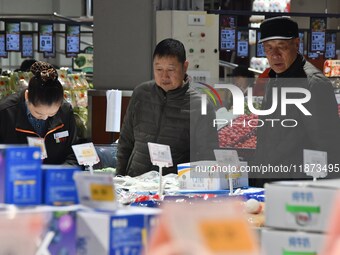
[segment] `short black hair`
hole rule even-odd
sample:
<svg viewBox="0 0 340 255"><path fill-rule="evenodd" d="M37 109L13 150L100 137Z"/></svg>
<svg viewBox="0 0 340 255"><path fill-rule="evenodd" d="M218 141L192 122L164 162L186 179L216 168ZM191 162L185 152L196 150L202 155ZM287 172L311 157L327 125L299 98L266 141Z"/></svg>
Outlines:
<svg viewBox="0 0 340 255"><path fill-rule="evenodd" d="M168 56L177 57L178 61L183 64L186 60L186 52L183 43L175 39L169 38L167 38L158 43L155 49L153 54L153 58L154 60L156 56L160 57L164 57Z"/></svg>
<svg viewBox="0 0 340 255"><path fill-rule="evenodd" d="M21 64L21 65L19 69L21 71L25 72L29 72L32 65L36 62L38 61L34 59L25 59Z"/></svg>
<svg viewBox="0 0 340 255"><path fill-rule="evenodd" d="M35 106L44 105L51 106L51 105L60 103L61 104L64 98L64 92L63 87L59 81L58 79L52 80L43 81L40 77L33 76L30 80L29 82L28 89L28 98L29 102L33 104Z"/></svg>

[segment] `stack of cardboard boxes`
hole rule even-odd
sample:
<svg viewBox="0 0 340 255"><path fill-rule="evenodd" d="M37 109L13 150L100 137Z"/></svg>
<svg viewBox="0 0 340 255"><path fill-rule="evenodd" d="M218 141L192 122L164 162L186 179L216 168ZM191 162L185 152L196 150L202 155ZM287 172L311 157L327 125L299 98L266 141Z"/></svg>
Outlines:
<svg viewBox="0 0 340 255"><path fill-rule="evenodd" d="M327 235L327 231L331 223L330 219L333 212L336 197L340 190L340 180L323 180L315 182L311 181L297 182L276 182L265 185L266 203L266 214L265 225L267 228L263 229L261 239L261 245L263 249L263 254L271 255L282 254L286 255L291 254L301 254L305 255L320 254L323 248Z"/></svg>

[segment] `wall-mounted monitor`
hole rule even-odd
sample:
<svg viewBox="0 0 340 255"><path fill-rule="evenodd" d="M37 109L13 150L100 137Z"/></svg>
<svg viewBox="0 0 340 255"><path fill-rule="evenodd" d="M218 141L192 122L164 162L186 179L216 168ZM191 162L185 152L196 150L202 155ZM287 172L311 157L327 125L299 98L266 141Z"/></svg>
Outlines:
<svg viewBox="0 0 340 255"><path fill-rule="evenodd" d="M21 32L21 57L24 58L33 58L34 56L34 40L33 33L25 32Z"/></svg>
<svg viewBox="0 0 340 255"><path fill-rule="evenodd" d="M0 33L0 57L2 58L6 58L8 57L8 53L5 48L5 33L1 32Z"/></svg>
<svg viewBox="0 0 340 255"><path fill-rule="evenodd" d="M299 31L299 40L300 38L299 46L299 50L300 54L302 54L303 56L304 52L304 40L305 38L304 33L303 31Z"/></svg>
<svg viewBox="0 0 340 255"><path fill-rule="evenodd" d="M53 52L53 24L45 24L39 23L38 26L38 51L41 52Z"/></svg>
<svg viewBox="0 0 340 255"><path fill-rule="evenodd" d="M257 31L256 36L256 57L265 57L265 55L264 48L262 43L259 43L259 41L261 38L261 32L259 31Z"/></svg>
<svg viewBox="0 0 340 255"><path fill-rule="evenodd" d="M309 47L311 52L324 52L326 47L325 46L326 41L325 40L326 38L327 18L315 17L311 17L310 20L310 43Z"/></svg>
<svg viewBox="0 0 340 255"><path fill-rule="evenodd" d="M220 50L224 50L228 51L235 50L236 46L236 30L237 20L235 16L220 15Z"/></svg>
<svg viewBox="0 0 340 255"><path fill-rule="evenodd" d="M329 59L333 59L336 58L336 49L337 33L335 32L326 32L326 48L324 57Z"/></svg>
<svg viewBox="0 0 340 255"><path fill-rule="evenodd" d="M56 56L56 36L53 36L53 51L51 52L43 52L43 57L46 58L55 58Z"/></svg>
<svg viewBox="0 0 340 255"><path fill-rule="evenodd" d="M248 57L249 55L249 30L238 30L237 33L237 56L240 57Z"/></svg>
<svg viewBox="0 0 340 255"><path fill-rule="evenodd" d="M20 22L6 22L5 25L5 33L6 37L5 44L6 51L20 51Z"/></svg>
<svg viewBox="0 0 340 255"><path fill-rule="evenodd" d="M66 56L73 56L80 52L80 26L78 25L66 25L65 38L65 52Z"/></svg>

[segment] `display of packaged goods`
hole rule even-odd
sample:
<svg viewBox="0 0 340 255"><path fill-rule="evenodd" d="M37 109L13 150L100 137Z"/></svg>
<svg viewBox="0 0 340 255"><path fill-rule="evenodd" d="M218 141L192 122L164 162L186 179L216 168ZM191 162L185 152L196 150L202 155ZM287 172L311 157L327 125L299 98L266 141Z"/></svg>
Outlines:
<svg viewBox="0 0 340 255"><path fill-rule="evenodd" d="M73 91L73 95L75 99L75 106L80 107L87 107L88 103L88 101L87 90L83 89L81 90L75 90Z"/></svg>
<svg viewBox="0 0 340 255"><path fill-rule="evenodd" d="M326 60L324 63L323 72L326 77L340 77L340 60Z"/></svg>
<svg viewBox="0 0 340 255"><path fill-rule="evenodd" d="M307 232L299 231L288 231L272 229L262 229L261 234L261 240L262 254L272 255L291 254L305 254L312 255L321 254L326 236L326 234L320 233Z"/></svg>
<svg viewBox="0 0 340 255"><path fill-rule="evenodd" d="M329 217L333 208L334 200L340 189L340 180L333 179L335 180L318 180L317 182L309 181L274 182L265 185L266 195L266 218L265 225L269 227L292 230L315 231L322 232L326 231Z"/></svg>
<svg viewBox="0 0 340 255"><path fill-rule="evenodd" d="M49 206L42 206L19 208L6 206L0 213L0 221L1 227L0 236L1 254L42 254L59 255L63 254L74 255L76 254L76 212L80 208L77 206L53 207Z"/></svg>
<svg viewBox="0 0 340 255"><path fill-rule="evenodd" d="M64 90L64 99L69 103L73 106L71 107L75 107L76 105L75 99L73 98L73 94L71 90L65 89Z"/></svg>
<svg viewBox="0 0 340 255"><path fill-rule="evenodd" d="M73 89L86 89L90 86L89 85L85 77L85 74L83 73L76 73L74 74L69 74L68 76L71 81L71 82L73 85Z"/></svg>
<svg viewBox="0 0 340 255"><path fill-rule="evenodd" d="M42 185L41 156L41 152L39 147L30 147L23 145L0 145L0 202L5 203L19 205L39 205L42 201Z"/></svg>
<svg viewBox="0 0 340 255"><path fill-rule="evenodd" d="M196 161L198 162L185 163L177 165L178 173L179 187L180 189L205 190L218 190L229 189L229 177L233 178L232 179L233 185L234 188L247 187L248 185L248 175L246 171L240 172L234 171L228 172L228 168L219 167L216 161ZM246 165L246 162L241 162L241 165Z"/></svg>
<svg viewBox="0 0 340 255"><path fill-rule="evenodd" d="M72 84L68 77L68 69L64 68L60 68L62 69L57 70L58 74L58 78L62 86L66 89L70 89L72 88Z"/></svg>
<svg viewBox="0 0 340 255"><path fill-rule="evenodd" d="M81 171L79 167L68 165L42 165L43 179L43 203L49 205L54 205L58 206L65 205L78 204L78 196L75 183L73 176L74 172Z"/></svg>
<svg viewBox="0 0 340 255"><path fill-rule="evenodd" d="M146 208L130 207L110 212L86 211L79 211L77 214L77 254L100 254L104 255L123 254L142 254L142 251L148 247L146 247L152 228L157 224L157 217L160 213L160 209L150 208Z"/></svg>

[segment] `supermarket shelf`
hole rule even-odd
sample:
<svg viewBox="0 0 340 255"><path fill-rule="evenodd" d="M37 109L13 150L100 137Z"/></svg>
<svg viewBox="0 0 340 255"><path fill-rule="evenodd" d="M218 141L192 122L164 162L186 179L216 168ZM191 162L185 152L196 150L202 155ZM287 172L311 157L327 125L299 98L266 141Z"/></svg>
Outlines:
<svg viewBox="0 0 340 255"><path fill-rule="evenodd" d="M76 24L91 27L93 26L93 17L68 17L61 15L57 13L52 13L54 14L36 14L32 15L16 14L12 14L0 15L0 21L9 22L30 22L47 23L68 24Z"/></svg>
<svg viewBox="0 0 340 255"><path fill-rule="evenodd" d="M284 16L305 17L317 17L336 18L340 18L340 13L311 13L291 12L257 12L249 11L241 10L243 11L233 10L209 10L208 13L211 14L233 15L242 16L249 16L256 15L269 17L278 16Z"/></svg>

